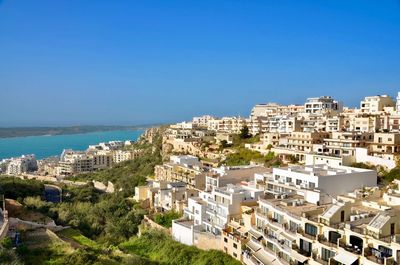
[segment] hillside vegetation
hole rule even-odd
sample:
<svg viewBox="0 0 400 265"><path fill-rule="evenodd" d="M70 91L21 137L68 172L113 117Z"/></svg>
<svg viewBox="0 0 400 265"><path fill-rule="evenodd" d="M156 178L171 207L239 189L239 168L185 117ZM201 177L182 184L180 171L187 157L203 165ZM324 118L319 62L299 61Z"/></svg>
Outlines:
<svg viewBox="0 0 400 265"><path fill-rule="evenodd" d="M182 265L240 265L241 263L220 251L212 250L208 251L200 250L194 247L183 245L175 241L170 237L159 231L148 231L143 233L141 237L135 237L128 241L120 245L121 249L125 252L134 254L145 257L152 261L156 261L161 264Z"/></svg>
<svg viewBox="0 0 400 265"><path fill-rule="evenodd" d="M0 178L1 191L11 198L18 199L26 210L40 213L53 219L59 225L72 227L57 234L59 238L43 239L38 245L30 235L30 231L21 231L23 244L16 249L1 249L0 254L0 264L53 265L96 265L171 264L238 264L235 260L226 254L216 251L202 251L195 248L186 246L172 240L170 236L150 231L144 233L142 237L137 237L138 228L147 211L131 200L134 193L134 187L145 183L146 177L153 175L155 165L162 163L161 154L161 130L153 135L151 140L143 138L134 146L143 150L143 156L137 159L119 164L110 169L98 172L76 176L77 179L106 181L112 181L117 187L116 192L111 194L102 193L94 188L93 184L76 187L62 185L63 191L63 202L57 204L44 201L43 196L44 187L42 182L31 180L24 180L8 177ZM166 227L170 226L171 219L180 216L174 212L156 216L157 221Z"/></svg>

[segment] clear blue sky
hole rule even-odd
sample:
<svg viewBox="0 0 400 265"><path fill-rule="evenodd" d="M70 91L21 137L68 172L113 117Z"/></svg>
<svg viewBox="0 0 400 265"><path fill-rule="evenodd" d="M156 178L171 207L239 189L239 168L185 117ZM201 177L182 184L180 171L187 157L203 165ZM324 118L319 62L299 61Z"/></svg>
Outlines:
<svg viewBox="0 0 400 265"><path fill-rule="evenodd" d="M251 107L257 103L270 102L302 104L307 96L332 95L347 105L356 106L364 95L387 94L394 96L400 88L400 0L354 0L286 1L282 0L180 1L169 0L117 1L45 0L36 1L0 0L0 126L94 124L135 124L184 120L199 114L232 115L248 115Z"/></svg>

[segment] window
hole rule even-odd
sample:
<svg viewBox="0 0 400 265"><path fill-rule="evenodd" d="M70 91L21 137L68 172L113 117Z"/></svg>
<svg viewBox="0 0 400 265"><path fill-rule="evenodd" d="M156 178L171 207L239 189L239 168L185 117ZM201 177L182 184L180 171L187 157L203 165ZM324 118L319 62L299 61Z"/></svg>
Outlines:
<svg viewBox="0 0 400 265"><path fill-rule="evenodd" d="M310 235L315 236L317 233L317 227L311 224L306 223L305 226L305 233Z"/></svg>
<svg viewBox="0 0 400 265"><path fill-rule="evenodd" d="M303 182L301 180L297 179L296 180L296 185L299 185Z"/></svg>
<svg viewBox="0 0 400 265"><path fill-rule="evenodd" d="M345 212L343 209L341 212L341 218L340 216L341 222L343 222L345 221Z"/></svg>
<svg viewBox="0 0 400 265"><path fill-rule="evenodd" d="M236 258L237 258L237 254L233 252L233 256Z"/></svg>
<svg viewBox="0 0 400 265"><path fill-rule="evenodd" d="M306 256L310 256L311 254L311 250L312 244L307 241L306 241L302 239L300 239L300 250L304 251L305 252L304 255Z"/></svg>
<svg viewBox="0 0 400 265"><path fill-rule="evenodd" d="M237 248L237 244L235 243L233 243L233 246L236 250Z"/></svg>
<svg viewBox="0 0 400 265"><path fill-rule="evenodd" d="M226 244L228 241L228 240L225 236L224 241Z"/></svg>

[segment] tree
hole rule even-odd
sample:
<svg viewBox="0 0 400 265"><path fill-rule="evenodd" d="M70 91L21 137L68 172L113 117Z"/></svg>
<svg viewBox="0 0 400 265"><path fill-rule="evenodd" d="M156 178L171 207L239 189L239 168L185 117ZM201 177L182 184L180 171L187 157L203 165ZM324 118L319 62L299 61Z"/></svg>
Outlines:
<svg viewBox="0 0 400 265"><path fill-rule="evenodd" d="M246 139L251 137L251 135L249 133L249 128L247 126L246 124L245 127L244 125L240 132L240 134L239 134L241 139Z"/></svg>

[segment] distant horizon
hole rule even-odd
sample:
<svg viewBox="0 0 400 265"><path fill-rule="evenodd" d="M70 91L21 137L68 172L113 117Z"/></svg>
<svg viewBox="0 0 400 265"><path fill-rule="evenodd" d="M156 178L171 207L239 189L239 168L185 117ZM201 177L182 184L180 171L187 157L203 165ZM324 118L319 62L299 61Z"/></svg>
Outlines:
<svg viewBox="0 0 400 265"><path fill-rule="evenodd" d="M25 125L9 126L0 126L0 129L4 129L23 128L61 128L82 127L127 127L125 128L132 127L147 127L166 124L170 124L168 123L150 123L146 124L80 124L52 125L36 125L30 126Z"/></svg>
<svg viewBox="0 0 400 265"><path fill-rule="evenodd" d="M167 121L153 122L144 123L124 122L116 123L106 122L102 123L94 122L77 122L55 123L44 124L32 125L24 125L26 124L18 125L4 125L0 124L0 128L21 128L25 127L30 128L39 127L64 127L87 126L121 126L126 127L133 126L137 127L141 126L146 127L144 126L160 125L173 124L178 122L189 121L194 117L199 116L208 115L212 116L217 117L238 116L248 118L250 115L252 107L256 105L261 104L275 103L281 105L304 105L306 98L305 98L303 103L290 103L284 104L277 102L270 101L254 103L249 109L246 114L241 114L235 113L229 114L215 115L212 113L205 113L191 116L186 119L179 119ZM355 108L359 109L360 102L351 105L347 105L344 101L337 98L333 98L336 100L343 103L343 107ZM360 100L364 99L364 97L368 96L387 95L393 98L393 100L396 100L397 92L396 90L396 95L393 95L386 93L377 94L373 95L372 94L364 95ZM331 96L329 95L319 95L317 96L311 96L309 97ZM400 87L398 91L400 93Z"/></svg>
<svg viewBox="0 0 400 265"><path fill-rule="evenodd" d="M231 114L215 115L212 113L205 113L191 116L186 119L179 119L167 121L154 122L142 123L126 122L116 123L97 123L85 122L87 123L79 122L63 123L53 124L49 124L27 125L12 125L12 126L0 124L0 128L21 128L25 127L29 128L38 127L38 128L45 127L64 127L87 126L121 126L126 127L133 126L137 127L144 126L142 127L157 125L162 125L173 124L179 122L188 121L192 120L193 117L207 115L217 117L238 116L246 118L250 116L252 107L256 105L261 104L275 103L281 105L304 105L307 98L305 98L303 103L290 103L284 104L277 102L270 101L254 103L249 109L246 114ZM394 102L396 100L397 94L400 90L393 95L386 93L382 93L373 95L371 94L365 95L360 98L360 101L365 97L368 96L387 95L393 98ZM337 98L333 98L338 101L342 102L344 107L360 109L360 102L352 105L347 105L344 101ZM309 96L312 97L331 96L329 95L319 95L317 96Z"/></svg>
<svg viewBox="0 0 400 265"><path fill-rule="evenodd" d="M0 127L29 126L66 126L80 124L114 124L118 125L178 122L205 114L217 116L248 116L252 106L259 103L303 104L307 98L328 95L350 107L357 106L364 97L382 94L395 96L400 88L400 1L347 0L327 1L322 0L252 1L210 1L157 0L141 1L96 1L62 0L24 1L0 0L0 94L3 100L0 106Z"/></svg>

